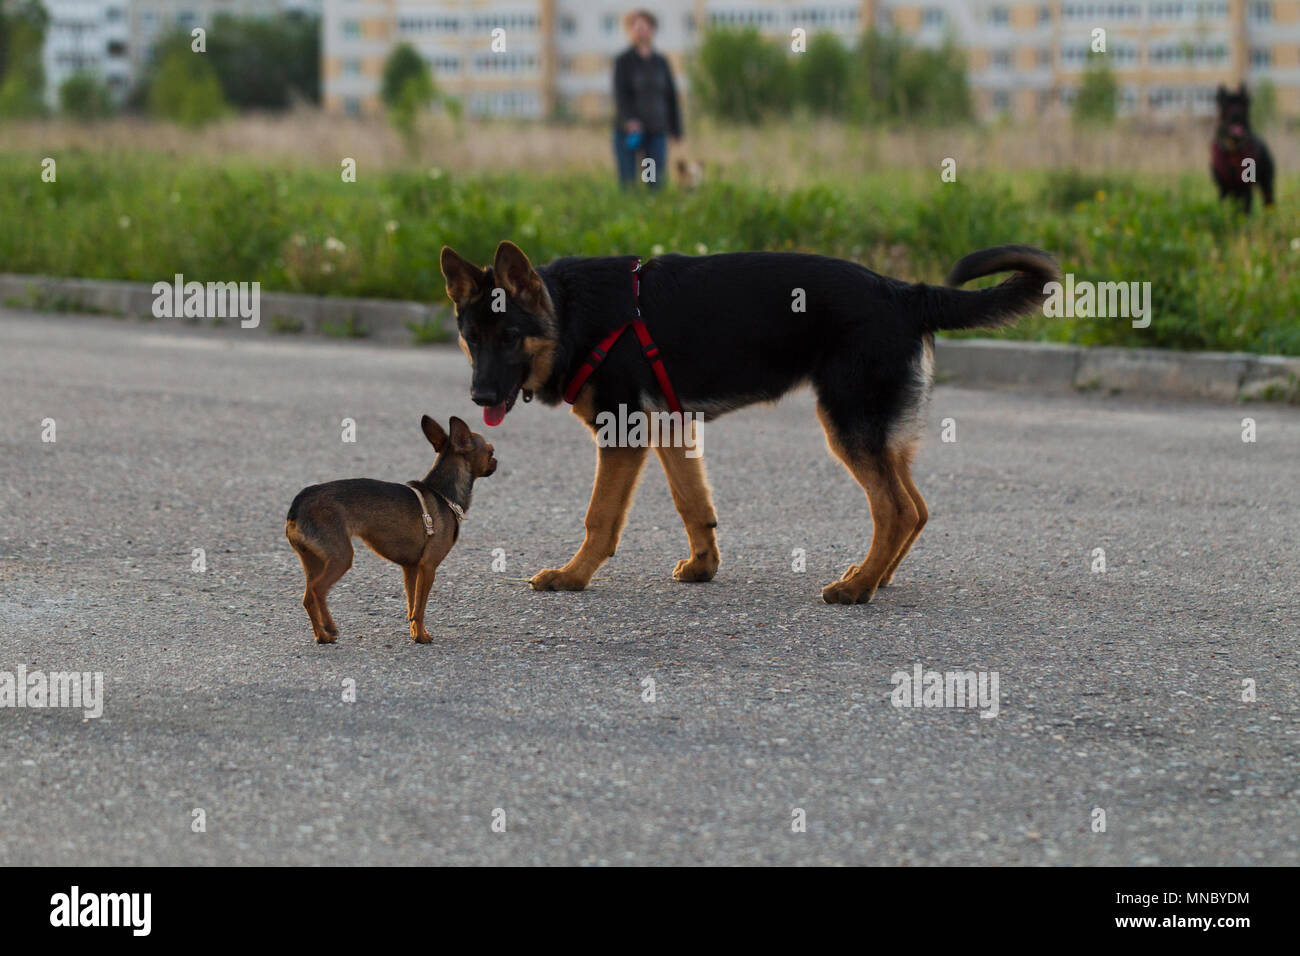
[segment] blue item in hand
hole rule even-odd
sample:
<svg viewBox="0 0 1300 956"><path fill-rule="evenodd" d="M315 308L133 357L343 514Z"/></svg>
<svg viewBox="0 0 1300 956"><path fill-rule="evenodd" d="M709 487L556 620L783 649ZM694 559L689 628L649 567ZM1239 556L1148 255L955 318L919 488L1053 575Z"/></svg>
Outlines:
<svg viewBox="0 0 1300 956"><path fill-rule="evenodd" d="M627 134L625 141L625 145L627 149L632 150L638 149L642 145L643 139L643 133L638 130Z"/></svg>

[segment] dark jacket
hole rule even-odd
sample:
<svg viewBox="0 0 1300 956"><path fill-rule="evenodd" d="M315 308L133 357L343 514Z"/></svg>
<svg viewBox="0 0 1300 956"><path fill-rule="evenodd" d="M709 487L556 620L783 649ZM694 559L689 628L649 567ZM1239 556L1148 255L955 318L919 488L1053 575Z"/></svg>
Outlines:
<svg viewBox="0 0 1300 956"><path fill-rule="evenodd" d="M622 130L623 124L630 120L640 120L647 134L666 134L672 137L682 136L679 104L671 69L666 59L656 51L647 58L640 55L634 47L630 47L615 59L613 92L616 110L615 117L616 128Z"/></svg>

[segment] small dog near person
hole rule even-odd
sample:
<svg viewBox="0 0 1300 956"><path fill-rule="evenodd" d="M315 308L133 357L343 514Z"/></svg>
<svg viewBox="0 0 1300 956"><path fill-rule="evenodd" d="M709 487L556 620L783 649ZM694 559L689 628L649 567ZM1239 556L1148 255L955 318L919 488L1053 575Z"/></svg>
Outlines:
<svg viewBox="0 0 1300 956"><path fill-rule="evenodd" d="M1216 96L1218 115L1215 137L1211 149L1211 170L1221 199L1231 198L1239 202L1246 213L1251 211L1254 187L1258 186L1262 193L1265 207L1273 207L1275 170L1272 155L1263 140L1253 132L1250 123L1250 97L1245 85L1241 84L1235 94L1220 84Z"/></svg>
<svg viewBox="0 0 1300 956"><path fill-rule="evenodd" d="M307 579L303 600L317 643L333 643L339 632L325 601L330 588L351 568L353 557L352 537L359 538L380 556L403 567L410 636L420 644L432 640L424 624L425 607L436 569L455 543L469 507L474 479L490 476L497 467L493 446L458 418L451 417L449 433L427 415L422 417L421 428L437 454L436 463L422 480L400 484L364 478L340 480L306 487L294 498L286 519L285 534L301 561Z"/></svg>
<svg viewBox="0 0 1300 956"><path fill-rule="evenodd" d="M614 554L648 449L600 442L598 420L630 411L684 416L693 424L754 403L773 402L795 387L811 383L828 446L867 492L874 530L868 555L822 590L826 603L852 604L869 601L880 586L887 585L928 519L927 507L911 476L911 464L927 420L924 408L933 377L933 335L938 330L997 327L1043 306L1047 284L1061 277L1055 260L1045 252L1022 246L995 247L966 256L950 271L948 286L1007 271L1016 273L998 285L974 291L893 280L852 262L807 254L751 252L702 256L662 255L643 263L635 256L560 259L536 270L513 242L500 242L492 266L482 269L445 246L440 263L455 310L462 347L472 363L471 400L483 407L485 424L499 425L521 395L553 406L565 401L597 437L597 467L581 548L564 567L540 571L529 582L535 590L582 590L602 563ZM678 582L709 582L720 565L716 516L702 458L690 448L655 447L689 540L690 554L672 572Z"/></svg>

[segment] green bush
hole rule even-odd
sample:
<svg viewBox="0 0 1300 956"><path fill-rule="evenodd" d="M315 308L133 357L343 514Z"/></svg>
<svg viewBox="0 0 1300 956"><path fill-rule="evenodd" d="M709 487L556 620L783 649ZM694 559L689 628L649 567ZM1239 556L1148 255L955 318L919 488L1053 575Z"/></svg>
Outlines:
<svg viewBox="0 0 1300 956"><path fill-rule="evenodd" d="M970 120L973 110L963 53L950 41L935 49L915 47L901 34L868 30L851 51L834 34L815 34L804 53L791 53L783 39L765 39L754 27L743 30L713 29L707 32L692 63L692 92L704 112L729 122L756 123L799 107L817 115L854 118L868 122L955 123Z"/></svg>
<svg viewBox="0 0 1300 956"><path fill-rule="evenodd" d="M1104 54L1090 53L1072 110L1074 122L1082 124L1106 125L1113 124L1117 115L1119 100L1119 89L1117 81Z"/></svg>
<svg viewBox="0 0 1300 956"><path fill-rule="evenodd" d="M314 103L320 100L320 22L318 18L297 16L241 17L224 14L215 17L207 37L208 56L218 77L225 100L237 109L285 110L298 98Z"/></svg>
<svg viewBox="0 0 1300 956"><path fill-rule="evenodd" d="M418 116L430 109L437 98L437 90L428 66L415 48L408 44L399 44L389 55L385 62L381 84L381 99L387 108L390 120L412 150L416 146Z"/></svg>
<svg viewBox="0 0 1300 956"><path fill-rule="evenodd" d="M714 116L731 122L756 123L769 116L788 112L793 102L793 64L782 42L765 40L753 27L742 30L708 30L692 62L692 92L702 109Z"/></svg>
<svg viewBox="0 0 1300 956"><path fill-rule="evenodd" d="M49 17L39 0L20 0L16 3L6 4L0 0L0 116L17 118L42 115L45 111L44 95L45 77L43 62L43 46Z"/></svg>
<svg viewBox="0 0 1300 956"><path fill-rule="evenodd" d="M851 51L833 34L823 33L815 35L809 40L807 50L795 58L796 89L800 102L816 115L837 116L846 115L851 101L854 60Z"/></svg>
<svg viewBox="0 0 1300 956"><path fill-rule="evenodd" d="M854 113L867 122L955 123L969 120L973 114L972 98L968 86L964 53L949 39L938 49L916 48L901 34L881 32L873 28L863 36L855 53Z"/></svg>
<svg viewBox="0 0 1300 956"><path fill-rule="evenodd" d="M85 121L105 118L113 112L112 102L107 88L93 73L79 72L71 75L60 85L59 92L60 110L66 115L75 119Z"/></svg>
<svg viewBox="0 0 1300 956"><path fill-rule="evenodd" d="M224 116L228 111L216 71L206 53L193 52L189 34L178 34L159 45L155 53L156 64L149 81L148 98L152 114L189 127L198 127Z"/></svg>

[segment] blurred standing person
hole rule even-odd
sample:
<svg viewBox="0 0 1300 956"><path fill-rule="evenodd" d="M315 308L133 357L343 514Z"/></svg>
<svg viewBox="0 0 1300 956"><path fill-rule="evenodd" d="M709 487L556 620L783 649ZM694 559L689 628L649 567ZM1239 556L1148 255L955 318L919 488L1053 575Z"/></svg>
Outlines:
<svg viewBox="0 0 1300 956"><path fill-rule="evenodd" d="M613 85L615 108L614 148L620 184L628 187L638 179L641 161L646 157L654 161L654 177L648 185L655 189L666 179L667 141L670 137L675 145L682 137L679 103L670 65L664 56L654 50L653 43L657 28L657 19L649 10L637 9L624 16L624 26L632 45L615 59Z"/></svg>

